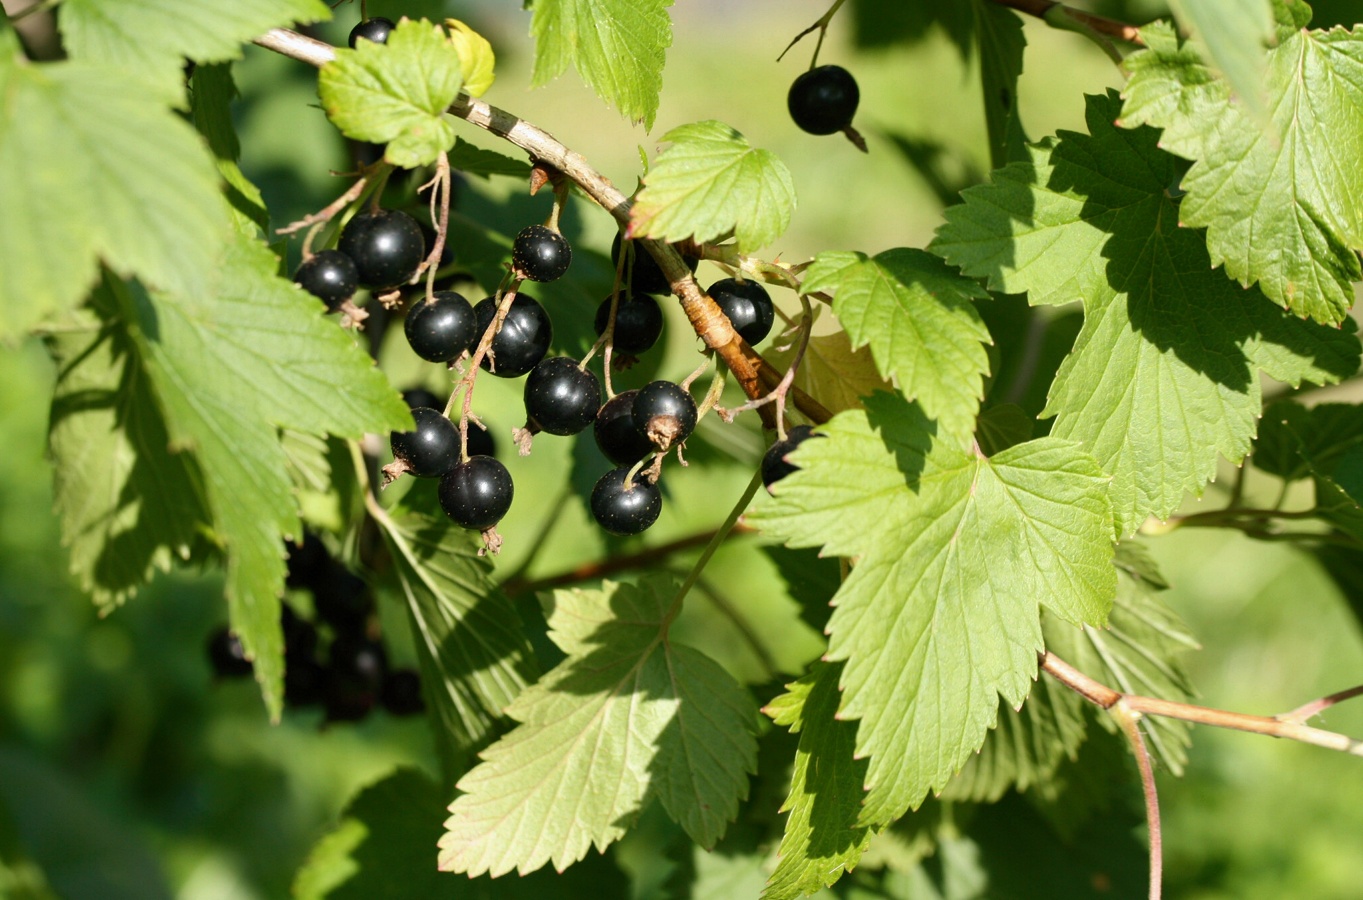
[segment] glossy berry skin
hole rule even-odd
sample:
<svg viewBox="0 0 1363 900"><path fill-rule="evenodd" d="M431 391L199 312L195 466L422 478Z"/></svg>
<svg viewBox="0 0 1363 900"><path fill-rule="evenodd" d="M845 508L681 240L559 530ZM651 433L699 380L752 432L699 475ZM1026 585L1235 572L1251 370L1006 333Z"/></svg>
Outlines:
<svg viewBox="0 0 1363 900"><path fill-rule="evenodd" d="M547 313L539 303L526 294L518 293L513 301L501 328L493 338L491 349L494 359L483 358L481 366L499 377L518 377L527 373L543 359L549 348L553 333L552 324ZM495 319L497 306L495 298L487 297L474 307L476 322L475 335L470 344L471 352L475 351L485 332Z"/></svg>
<svg viewBox="0 0 1363 900"><path fill-rule="evenodd" d="M593 488L590 500L590 507L594 518L603 529L612 534L623 536L641 533L653 524L659 516L662 505L662 495L657 485L636 474L629 489L625 490L625 481L630 471L629 467L623 466L612 470L601 477Z"/></svg>
<svg viewBox="0 0 1363 900"><path fill-rule="evenodd" d="M663 326L663 314L656 300L647 294L632 294L621 297L618 303L613 341L614 350L619 353L635 355L645 352L655 344L661 334ZM608 296L598 308L595 317L595 332L599 336L605 332L609 319L611 300Z"/></svg>
<svg viewBox="0 0 1363 900"><path fill-rule="evenodd" d="M341 234L338 249L352 259L356 265L360 286L372 289L391 287L409 281L426 255L425 240L417 221L403 212L392 209L361 212L348 222Z"/></svg>
<svg viewBox="0 0 1363 900"><path fill-rule="evenodd" d="M412 432L393 432L389 443L394 457L404 463L408 472L419 477L440 477L450 470L458 460L460 442L458 429L438 409L419 407L411 410L417 426Z"/></svg>
<svg viewBox="0 0 1363 900"><path fill-rule="evenodd" d="M629 278L628 288L631 292L641 294L669 294L671 290L670 283L651 254L641 248L636 248L632 264L626 263L626 273ZM611 248L612 265L618 265L621 249L621 237L618 231ZM683 260L693 273L699 262L698 258L683 253Z"/></svg>
<svg viewBox="0 0 1363 900"><path fill-rule="evenodd" d="M325 303L329 310L335 310L355 293L359 283L358 269L351 258L339 250L322 250L299 266L295 273L294 280L299 286Z"/></svg>
<svg viewBox="0 0 1363 900"><path fill-rule="evenodd" d="M210 637L208 644L209 660L216 675L222 678L240 678L250 676L253 671L252 663L246 656L240 640L225 626L215 631Z"/></svg>
<svg viewBox="0 0 1363 900"><path fill-rule="evenodd" d="M800 75L793 83L788 94L788 110L796 125L806 132L818 135L834 134L850 126L859 102L859 91L856 81L848 71L837 65L825 65L810 70Z"/></svg>
<svg viewBox="0 0 1363 900"><path fill-rule="evenodd" d="M821 435L814 435L812 427L807 425L799 425L788 430L786 439L774 442L764 455L761 466L762 479L769 492L775 482L798 470L799 467L787 461L785 456L806 440Z"/></svg>
<svg viewBox="0 0 1363 900"><path fill-rule="evenodd" d="M697 406L688 392L677 384L667 381L654 381L640 389L631 407L631 412L636 430L644 437L660 448L665 450L686 440L694 430L698 416Z"/></svg>
<svg viewBox="0 0 1363 900"><path fill-rule="evenodd" d="M472 306L464 296L454 291L434 292L430 301L423 297L409 311L404 324L404 331L409 344L416 354L427 361L445 363L453 360L465 351L475 335L476 321Z"/></svg>
<svg viewBox="0 0 1363 900"><path fill-rule="evenodd" d="M594 374L579 367L579 361L568 357L550 357L539 363L530 373L524 388L524 401L529 425L535 430L562 436L577 434L593 422L601 405L601 386Z"/></svg>
<svg viewBox="0 0 1363 900"><path fill-rule="evenodd" d="M768 293L762 285L752 280L742 281L727 277L712 284L708 290L709 295L714 299L739 334L751 345L759 343L770 333L775 319L774 305Z"/></svg>
<svg viewBox="0 0 1363 900"><path fill-rule="evenodd" d="M390 672L384 680L381 691L381 703L387 712L395 716L415 715L424 711L425 707L421 692L420 678L418 673L411 669L398 669Z"/></svg>
<svg viewBox="0 0 1363 900"><path fill-rule="evenodd" d="M596 445L608 459L617 466L629 466L658 449L635 426L631 407L639 391L632 390L618 394L601 407L597 414L593 428Z"/></svg>
<svg viewBox="0 0 1363 900"><path fill-rule="evenodd" d="M441 507L450 518L464 528L482 530L494 526L508 511L513 498L514 488L511 477L504 465L494 458L485 456L474 456L452 468L440 481L438 496Z"/></svg>
<svg viewBox="0 0 1363 900"><path fill-rule="evenodd" d="M546 226L537 224L526 227L515 238L512 253L512 264L517 273L530 280L538 282L553 281L563 276L570 266L572 254L571 247L562 234Z"/></svg>
<svg viewBox="0 0 1363 900"><path fill-rule="evenodd" d="M364 39L381 44L386 43L390 34L395 29L395 24L389 19L382 17L374 17L360 22L351 31L349 37L349 47L355 48L359 39Z"/></svg>

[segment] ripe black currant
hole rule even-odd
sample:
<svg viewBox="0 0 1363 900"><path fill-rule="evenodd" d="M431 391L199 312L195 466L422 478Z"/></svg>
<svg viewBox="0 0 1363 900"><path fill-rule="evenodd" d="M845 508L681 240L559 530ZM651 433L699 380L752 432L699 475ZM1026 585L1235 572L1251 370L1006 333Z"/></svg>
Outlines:
<svg viewBox="0 0 1363 900"><path fill-rule="evenodd" d="M302 544L286 543L288 556L287 561L286 584L289 588L314 590L324 582L332 562L329 552L319 537L311 532L305 532Z"/></svg>
<svg viewBox="0 0 1363 900"><path fill-rule="evenodd" d="M284 681L285 703L294 708L315 705L321 703L325 696L328 677L325 668L313 658L289 658L286 662Z"/></svg>
<svg viewBox="0 0 1363 900"><path fill-rule="evenodd" d="M821 435L814 435L812 427L807 425L800 425L790 428L785 439L774 442L764 455L761 466L762 479L769 492L774 483L801 468L786 460L785 456L806 440Z"/></svg>
<svg viewBox="0 0 1363 900"><path fill-rule="evenodd" d="M485 456L474 456L452 468L440 481L438 495L441 507L449 517L464 528L480 530L490 528L500 521L510 507L515 492L511 476L503 464L494 458Z"/></svg>
<svg viewBox="0 0 1363 900"><path fill-rule="evenodd" d="M386 653L381 643L357 635L338 635L330 645L325 683L324 700L328 721L349 721L363 718L374 706L387 671Z"/></svg>
<svg viewBox="0 0 1363 900"><path fill-rule="evenodd" d="M635 426L631 407L639 391L633 390L618 394L601 407L597 414L594 425L594 436L598 447L613 464L626 466L631 465L657 449Z"/></svg>
<svg viewBox="0 0 1363 900"><path fill-rule="evenodd" d="M465 351L475 335L476 322L472 306L464 296L454 291L434 292L430 301L423 297L410 309L404 324L405 335L414 352L423 359L433 362L449 362Z"/></svg>
<svg viewBox="0 0 1363 900"><path fill-rule="evenodd" d="M355 293L358 286L359 275L355 262L340 250L322 250L301 264L295 273L294 281L305 290L323 301L329 310L335 310Z"/></svg>
<svg viewBox="0 0 1363 900"><path fill-rule="evenodd" d="M590 506L594 518L601 527L610 533L623 536L641 533L652 525L657 519L662 507L662 497L658 486L650 482L640 474L635 475L629 488L624 486L631 468L623 466L612 470L601 477L593 488L590 500Z"/></svg>
<svg viewBox="0 0 1363 900"><path fill-rule="evenodd" d="M223 678L239 678L251 675L253 670L252 662L247 658L240 640L224 625L215 631L210 637L208 644L209 660L216 675Z"/></svg>
<svg viewBox="0 0 1363 900"><path fill-rule="evenodd" d="M548 314L538 302L524 293L518 293L513 301L501 328L494 337L490 347L492 359L485 357L480 365L500 377L518 377L528 372L543 359L549 348L553 332ZM495 319L497 305L495 297L488 297L479 302L474 309L476 320L475 335L470 344L471 352L475 350L483 335Z"/></svg>
<svg viewBox="0 0 1363 900"><path fill-rule="evenodd" d="M389 443L395 459L404 464L403 470L420 477L440 477L451 469L458 460L460 443L458 429L437 409L420 407L411 411L417 425L412 432L393 432Z"/></svg>
<svg viewBox="0 0 1363 900"><path fill-rule="evenodd" d="M527 429L565 436L579 433L592 423L601 405L601 390L599 381L591 372L581 368L578 360L567 357L551 357L543 360L530 373L524 386L524 400L527 417Z"/></svg>
<svg viewBox="0 0 1363 900"><path fill-rule="evenodd" d="M398 669L390 672L384 680L381 692L381 701L386 711L395 716L419 715L425 708L421 692L420 678L418 673L411 669Z"/></svg>
<svg viewBox="0 0 1363 900"><path fill-rule="evenodd" d="M517 274L532 281L541 282L553 281L564 275L570 266L572 253L569 243L559 232L542 225L537 224L525 227L515 238L512 254L512 265Z"/></svg>
<svg viewBox="0 0 1363 900"><path fill-rule="evenodd" d="M339 563L334 563L324 585L314 591L314 607L318 617L329 624L339 634L362 634L374 609L374 601L372 593L364 580Z"/></svg>
<svg viewBox="0 0 1363 900"><path fill-rule="evenodd" d="M413 276L426 254L425 241L418 222L402 211L381 209L359 213L342 230L338 248L353 260L357 268L360 286L372 289L385 288L406 282Z"/></svg>
<svg viewBox="0 0 1363 900"><path fill-rule="evenodd" d="M310 622L300 617L289 604L283 603L281 610L281 623L285 644L285 656L289 661L314 658L318 644L318 633L316 627Z"/></svg>
<svg viewBox="0 0 1363 900"><path fill-rule="evenodd" d="M668 381L654 381L640 389L631 407L631 412L636 430L659 449L666 451L671 447L684 442L695 428L698 416L697 406L689 393L679 385Z"/></svg>
<svg viewBox="0 0 1363 900"><path fill-rule="evenodd" d="M402 391L401 397L410 408L425 407L439 409L445 404L435 393L426 388L418 386Z"/></svg>
<svg viewBox="0 0 1363 900"><path fill-rule="evenodd" d="M849 127L859 102L859 91L856 81L848 71L837 65L823 65L805 72L794 81L788 93L788 110L796 125L807 132L818 135L828 135Z"/></svg>
<svg viewBox="0 0 1363 900"><path fill-rule="evenodd" d="M491 457L496 455L496 442L491 432L480 427L470 422L467 433L467 453L470 457L475 456L487 456Z"/></svg>
<svg viewBox="0 0 1363 900"><path fill-rule="evenodd" d="M626 273L629 278L628 287L631 292L643 294L669 294L671 290L670 283L651 254L641 248L637 248L634 253L632 264L627 263ZM611 248L612 264L618 265L622 239L618 231ZM683 253L683 260L693 273L699 262L698 258Z"/></svg>
<svg viewBox="0 0 1363 900"><path fill-rule="evenodd" d="M381 44L386 43L390 34L396 26L392 21L383 17L374 17L362 21L353 28L349 36L349 47L355 48L358 40L362 38Z"/></svg>
<svg viewBox="0 0 1363 900"><path fill-rule="evenodd" d="M615 351L624 354L635 355L645 352L655 344L663 329L663 314L656 300L647 294L627 294L620 297L617 307L613 344ZM608 296L598 308L595 317L595 331L598 336L604 333L608 324L611 302Z"/></svg>
<svg viewBox="0 0 1363 900"><path fill-rule="evenodd" d="M775 317L774 306L768 293L762 285L753 280L741 281L731 278L727 278L713 283L707 291L728 318L736 331L751 345L759 343L770 333Z"/></svg>

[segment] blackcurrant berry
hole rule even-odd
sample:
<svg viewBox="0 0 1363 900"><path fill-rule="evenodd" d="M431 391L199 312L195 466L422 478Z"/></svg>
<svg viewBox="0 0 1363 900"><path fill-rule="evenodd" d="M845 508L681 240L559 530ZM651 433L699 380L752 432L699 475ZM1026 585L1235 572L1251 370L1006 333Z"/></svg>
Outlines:
<svg viewBox="0 0 1363 900"><path fill-rule="evenodd" d="M386 654L381 643L360 636L340 635L330 645L325 683L324 700L328 721L357 720L364 717L376 703L387 669Z"/></svg>
<svg viewBox="0 0 1363 900"><path fill-rule="evenodd" d="M568 357L550 357L539 363L530 373L524 386L524 402L530 430L565 436L579 433L592 423L601 405L601 390L599 381L591 372L580 368L579 361Z"/></svg>
<svg viewBox="0 0 1363 900"><path fill-rule="evenodd" d="M324 582L331 565L330 553L319 537L311 532L306 532L302 544L285 543L288 555L287 561L286 586L296 589L315 589Z"/></svg>
<svg viewBox="0 0 1363 900"><path fill-rule="evenodd" d="M626 263L626 274L629 279L628 287L631 292L645 294L668 294L672 291L669 281L652 255L640 247L634 251L632 263ZM617 232L611 251L612 263L618 266L621 247L621 234ZM698 258L683 253L683 260L693 273L699 262Z"/></svg>
<svg viewBox="0 0 1363 900"><path fill-rule="evenodd" d="M800 425L790 428L785 439L774 442L764 455L761 466L762 479L769 491L775 482L800 468L784 458L800 444L811 437L818 437L822 435L814 435L812 427L807 425Z"/></svg>
<svg viewBox="0 0 1363 900"><path fill-rule="evenodd" d="M425 707L421 692L420 678L418 673L411 669L399 669L390 672L384 680L381 692L381 701L386 711L395 716L415 715L424 711Z"/></svg>
<svg viewBox="0 0 1363 900"><path fill-rule="evenodd" d="M543 359L549 348L553 333L552 324L547 313L539 303L525 293L518 293L513 301L501 328L494 337L491 346L491 359L485 357L480 365L500 377L518 377L528 372ZM475 351L485 332L495 319L497 307L496 299L488 296L474 307L476 322L475 335L471 342L471 352Z"/></svg>
<svg viewBox="0 0 1363 900"><path fill-rule="evenodd" d="M622 295L618 301L613 341L614 351L624 354L635 355L645 352L655 344L663 329L663 314L656 300L647 294ZM595 317L595 331L598 336L604 333L608 324L611 302L608 296L598 308Z"/></svg>
<svg viewBox="0 0 1363 900"><path fill-rule="evenodd" d="M330 310L335 310L355 293L358 286L359 275L355 262L340 250L322 250L301 264L295 273L294 281L305 290L323 301Z"/></svg>
<svg viewBox="0 0 1363 900"><path fill-rule="evenodd" d="M514 270L523 277L536 282L547 282L556 280L565 274L571 263L571 247L562 234L543 225L526 226L516 237L513 245L512 262Z"/></svg>
<svg viewBox="0 0 1363 900"><path fill-rule="evenodd" d="M401 397L410 408L425 407L439 409L445 404L435 393L423 387L418 386L403 391Z"/></svg>
<svg viewBox="0 0 1363 900"><path fill-rule="evenodd" d="M223 678L239 678L251 675L253 670L252 663L246 656L243 646L237 637L225 626L215 631L210 637L208 644L208 653L210 662L216 675Z"/></svg>
<svg viewBox="0 0 1363 900"><path fill-rule="evenodd" d="M467 433L467 453L470 457L475 456L487 456L491 457L496 455L496 442L491 432L470 423Z"/></svg>
<svg viewBox="0 0 1363 900"><path fill-rule="evenodd" d="M490 528L500 521L510 507L515 492L511 476L503 464L494 458L485 456L474 456L452 468L440 481L438 495L441 507L449 517L464 528L480 530Z"/></svg>
<svg viewBox="0 0 1363 900"><path fill-rule="evenodd" d="M597 445L604 455L614 464L629 466L657 449L635 426L631 407L639 391L633 390L618 394L601 407L597 414L594 425L594 435Z"/></svg>
<svg viewBox="0 0 1363 900"><path fill-rule="evenodd" d="M389 443L395 459L404 464L404 470L420 477L440 477L451 469L458 460L460 442L458 430L441 412L432 408L419 407L411 411L417 425L412 432L393 432Z"/></svg>
<svg viewBox="0 0 1363 900"><path fill-rule="evenodd" d="M298 660L314 658L318 643L318 633L316 627L310 622L300 617L289 604L283 603L281 611L281 625L284 636L286 660Z"/></svg>
<svg viewBox="0 0 1363 900"><path fill-rule="evenodd" d="M329 624L339 634L362 634L374 609L373 595L365 581L339 563L334 563L325 584L314 591L314 606L318 617Z"/></svg>
<svg viewBox="0 0 1363 900"><path fill-rule="evenodd" d="M287 660L284 678L284 693L286 705L293 707L300 707L316 705L324 701L328 677L326 669L314 659L306 658L295 659L291 658Z"/></svg>
<svg viewBox="0 0 1363 900"><path fill-rule="evenodd" d="M440 291L433 294L429 302L424 297L411 308L404 324L404 331L410 346L419 357L432 362L449 362L464 352L474 337L476 322L472 306L463 295L452 291Z"/></svg>
<svg viewBox="0 0 1363 900"><path fill-rule="evenodd" d="M741 281L731 278L727 278L713 283L707 291L728 318L736 331L751 345L759 343L770 333L775 317L774 306L768 293L762 285L753 280Z"/></svg>
<svg viewBox="0 0 1363 900"><path fill-rule="evenodd" d="M620 535L638 534L652 525L657 519L662 507L662 497L659 488L637 472L629 488L624 487L630 468L622 466L604 474L594 486L590 500L590 506L594 518L601 527L610 533Z"/></svg>
<svg viewBox="0 0 1363 900"><path fill-rule="evenodd" d="M389 287L406 282L413 276L426 254L425 241L418 223L410 216L400 211L383 209L359 213L347 223L340 236L339 249L353 260L357 268L360 286L373 289Z"/></svg>
<svg viewBox="0 0 1363 900"><path fill-rule="evenodd" d="M698 416L697 406L688 392L679 385L668 381L654 381L640 389L631 407L631 412L636 430L659 449L666 450L685 441L695 428Z"/></svg>
<svg viewBox="0 0 1363 900"><path fill-rule="evenodd" d="M391 20L381 17L374 17L360 22L351 31L349 37L349 47L355 48L359 39L363 38L379 44L386 43L395 26Z"/></svg>
<svg viewBox="0 0 1363 900"><path fill-rule="evenodd" d="M788 108L793 121L804 131L818 135L832 134L849 127L859 102L859 91L856 81L848 71L837 65L825 65L806 71L793 82L788 94Z"/></svg>

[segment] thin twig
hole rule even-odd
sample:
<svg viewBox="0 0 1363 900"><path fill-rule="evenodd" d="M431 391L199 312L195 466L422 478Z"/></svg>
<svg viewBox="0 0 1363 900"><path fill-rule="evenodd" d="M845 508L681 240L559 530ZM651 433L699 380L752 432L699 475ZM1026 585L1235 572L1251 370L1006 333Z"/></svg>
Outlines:
<svg viewBox="0 0 1363 900"><path fill-rule="evenodd" d="M717 533L718 528L705 531L626 555L612 557L587 563L563 572L537 579L511 578L502 583L502 589L510 595L541 591L607 577L616 573L651 567L674 554L708 544ZM755 533L753 528L738 523L731 529L730 536Z"/></svg>
<svg viewBox="0 0 1363 900"><path fill-rule="evenodd" d="M1140 715L1129 708L1124 701L1118 701L1109 711L1130 741L1141 780L1145 803L1149 837L1149 900L1160 900L1162 892L1162 832L1157 791L1150 754L1139 725Z"/></svg>
<svg viewBox="0 0 1363 900"><path fill-rule="evenodd" d="M991 0L996 4L1010 8L1047 21L1056 14L1054 10L1058 8L1069 18L1095 32L1134 44L1143 45L1138 27L1112 19L1071 8L1053 0Z"/></svg>
<svg viewBox="0 0 1363 900"><path fill-rule="evenodd" d="M1104 709L1110 709L1120 701L1135 712L1292 740L1363 757L1363 742L1345 735L1275 718L1234 712L1138 695L1121 693L1091 678L1046 650L1040 656L1040 668L1067 687Z"/></svg>
<svg viewBox="0 0 1363 900"><path fill-rule="evenodd" d="M1278 721L1290 723L1302 724L1331 706L1355 697L1363 696L1363 685L1340 691L1307 703L1287 713L1281 714L1275 717Z"/></svg>

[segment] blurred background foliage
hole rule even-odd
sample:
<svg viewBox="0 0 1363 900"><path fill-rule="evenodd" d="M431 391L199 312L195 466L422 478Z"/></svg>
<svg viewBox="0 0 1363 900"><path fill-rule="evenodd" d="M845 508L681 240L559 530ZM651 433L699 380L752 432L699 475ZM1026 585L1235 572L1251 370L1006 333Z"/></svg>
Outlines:
<svg viewBox="0 0 1363 900"><path fill-rule="evenodd" d="M693 852L664 818L649 812L606 861L594 857L555 883L551 873L490 884L432 872L443 803L433 745L424 721L373 715L361 723L321 727L320 713L291 714L269 726L253 682L214 682L205 652L206 639L226 618L217 575L187 571L161 578L125 607L102 619L70 582L51 509L51 474L43 453L53 369L39 342L0 353L0 430L15 457L0 472L0 897L218 900L325 895L415 897L565 896L590 891L599 897L756 897L763 876L742 848L751 823L740 823L716 853ZM775 62L788 40L825 10L823 0L679 2L657 126L651 135L621 121L570 74L542 90L529 91L528 14L512 3L370 0L370 15L460 16L489 37L498 53L498 81L486 98L549 129L627 190L666 129L697 119L722 118L791 166L801 203L791 229L770 252L794 262L826 249L880 250L928 241L945 200L988 170L976 71L951 33L897 0L860 0L837 18L820 57L853 70L863 90L857 123L872 147L865 157L837 138L815 139L794 129L785 112L785 87L807 64L812 38ZM1161 777L1169 895L1184 898L1357 898L1363 879L1363 772L1357 760L1311 747L1204 729L1197 731L1186 778ZM1359 619L1316 563L1298 551L1214 533L1176 533L1149 541L1173 587L1167 598L1205 645L1187 663L1207 705L1270 714L1363 680ZM1015 797L943 831L936 854L921 868L893 866L896 851L913 860L912 835L887 838L837 893L844 897L1144 896L1143 833L1136 811L1119 811L1084 833L1090 858L1082 864L1038 838L1037 811ZM816 618L753 537L738 537L719 553L673 634L706 650L767 700L821 651ZM350 153L317 106L313 70L250 47L235 71L244 169L260 186L279 226L322 206L341 190ZM508 541L498 571L534 579L643 544L606 538L589 523L580 497L600 466L594 448L542 437L530 459L509 458L519 499L501 528ZM744 489L763 446L753 422L722 428L711 417L691 453L693 466L668 474L669 507L647 542L657 544L713 528ZM1027 21L1029 47L1018 105L1031 138L1082 125L1083 95L1120 85L1120 74L1092 44ZM471 179L460 187L459 213L504 236L544 216L548 197L528 198L519 181ZM591 278L602 278L613 225L603 213L577 202L564 225ZM477 405L502 440L519 423L520 383L483 379ZM624 379L643 382L656 370L677 379L694 367L694 342L674 309L667 355ZM437 383L438 372L385 345L379 352L397 387ZM389 646L398 660L411 658L404 613L394 597L379 597ZM1153 0L1099 0L1087 8L1137 23L1165 12ZM762 745L777 770L753 788L778 795L790 741L773 732ZM1347 706L1327 712L1325 727L1363 734L1363 710ZM359 12L350 2L317 35L341 44ZM1317 22L1348 22L1357 2L1317 2ZM379 878L345 885L355 866L377 866ZM505 149L470 127L460 135L481 146ZM335 822L356 793L400 771L359 796L341 828ZM1276 483L1250 475L1247 490L1271 492ZM682 553L666 563L684 571L693 555Z"/></svg>

